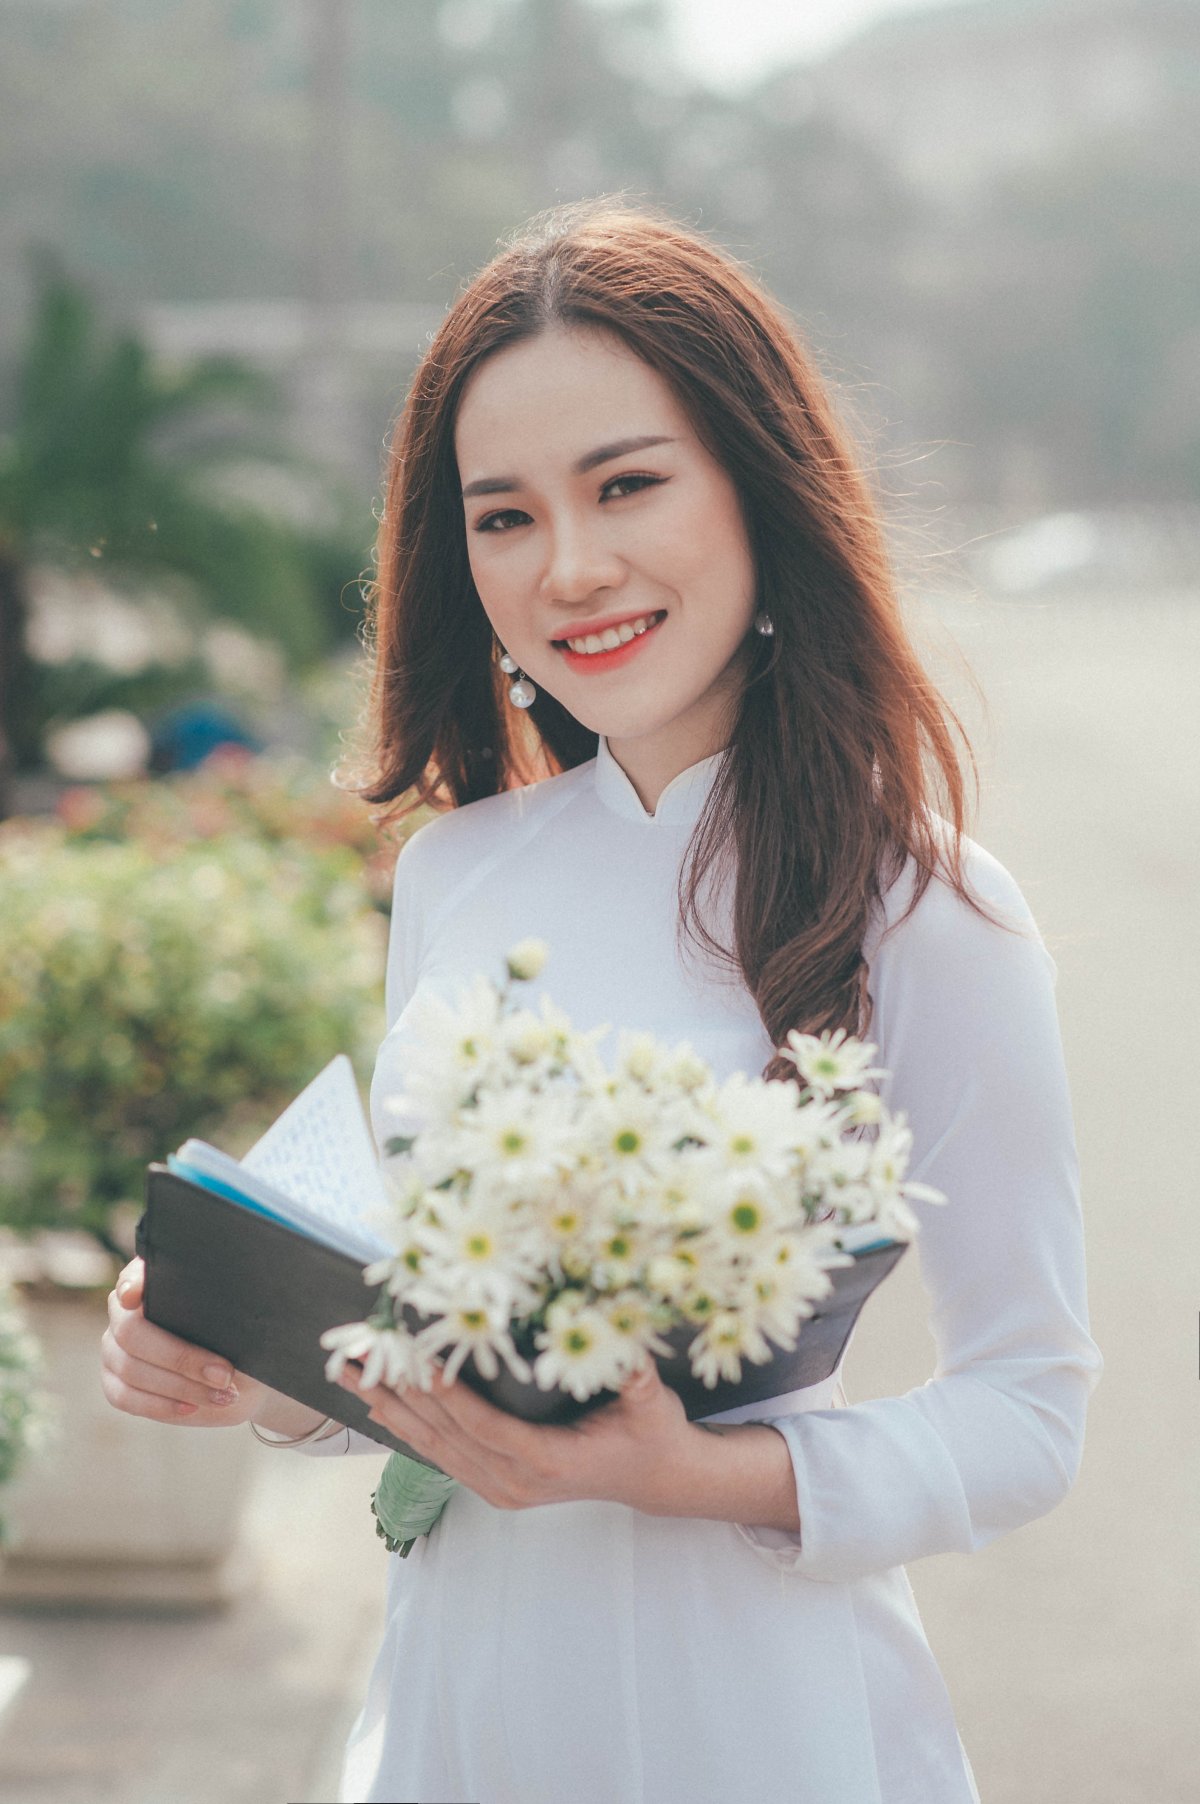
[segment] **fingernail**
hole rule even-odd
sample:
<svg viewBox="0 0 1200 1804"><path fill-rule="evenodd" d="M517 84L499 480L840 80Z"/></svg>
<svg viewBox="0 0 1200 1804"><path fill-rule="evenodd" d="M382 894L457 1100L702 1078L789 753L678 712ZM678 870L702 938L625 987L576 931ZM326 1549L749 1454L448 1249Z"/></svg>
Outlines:
<svg viewBox="0 0 1200 1804"><path fill-rule="evenodd" d="M221 1390L214 1390L210 1393L212 1402L218 1405L226 1406L236 1401L238 1397L238 1391L234 1386Z"/></svg>
<svg viewBox="0 0 1200 1804"><path fill-rule="evenodd" d="M129 1278L123 1278L118 1283L116 1287L116 1293L119 1299L123 1299L133 1288L133 1280Z"/></svg>
<svg viewBox="0 0 1200 1804"><path fill-rule="evenodd" d="M231 1384L232 1376L230 1368L224 1365L214 1363L203 1367L201 1375L204 1381L220 1389L225 1389Z"/></svg>
<svg viewBox="0 0 1200 1804"><path fill-rule="evenodd" d="M198 1405L187 1402L178 1402L176 1405L177 1412L181 1414L189 1415L196 1412Z"/></svg>

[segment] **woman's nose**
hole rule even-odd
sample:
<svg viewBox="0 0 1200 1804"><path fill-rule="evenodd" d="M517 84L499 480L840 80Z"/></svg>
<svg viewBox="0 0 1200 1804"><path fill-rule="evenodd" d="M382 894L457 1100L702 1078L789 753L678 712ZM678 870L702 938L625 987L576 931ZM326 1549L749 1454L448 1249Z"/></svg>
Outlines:
<svg viewBox="0 0 1200 1804"><path fill-rule="evenodd" d="M542 579L543 590L549 600L564 602L585 599L597 589L616 586L622 581L623 564L596 528L574 520L565 520L554 524L549 533L547 553Z"/></svg>

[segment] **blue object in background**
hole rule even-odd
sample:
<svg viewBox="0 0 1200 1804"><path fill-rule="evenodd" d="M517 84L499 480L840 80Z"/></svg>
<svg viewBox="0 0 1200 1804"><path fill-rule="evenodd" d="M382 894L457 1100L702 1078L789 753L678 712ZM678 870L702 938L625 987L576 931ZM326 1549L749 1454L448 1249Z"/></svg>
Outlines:
<svg viewBox="0 0 1200 1804"><path fill-rule="evenodd" d="M150 768L158 773L196 769L213 751L222 746L233 745L254 753L262 752L263 744L220 700L203 699L178 706L164 713L150 726L151 740Z"/></svg>

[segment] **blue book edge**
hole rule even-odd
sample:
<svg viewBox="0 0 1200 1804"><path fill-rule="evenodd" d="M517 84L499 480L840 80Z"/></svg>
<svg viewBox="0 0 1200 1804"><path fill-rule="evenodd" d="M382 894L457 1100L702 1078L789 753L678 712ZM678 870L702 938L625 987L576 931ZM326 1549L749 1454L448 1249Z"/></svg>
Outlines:
<svg viewBox="0 0 1200 1804"><path fill-rule="evenodd" d="M223 1197L296 1232L296 1224L233 1186L170 1154L167 1159L168 1169L193 1184L210 1192Z"/></svg>

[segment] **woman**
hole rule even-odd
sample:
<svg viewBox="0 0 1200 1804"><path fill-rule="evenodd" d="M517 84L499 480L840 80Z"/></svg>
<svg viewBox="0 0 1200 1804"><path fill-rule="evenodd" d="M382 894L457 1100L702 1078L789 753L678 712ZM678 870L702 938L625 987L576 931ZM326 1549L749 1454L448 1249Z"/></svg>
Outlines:
<svg viewBox="0 0 1200 1804"><path fill-rule="evenodd" d="M550 943L544 986L581 1029L608 1022L690 1041L717 1069L787 1075L776 1052L791 1027L868 1032L915 1136L911 1172L951 1198L922 1215L918 1251L939 1353L935 1377L908 1395L848 1406L838 1380L693 1425L652 1368L574 1428L533 1427L503 1415L465 1386L363 1391L375 1418L461 1481L433 1532L390 1564L386 1635L345 1757L344 1799L477 1799L482 1804L726 1804L966 1804L977 1792L902 1564L930 1553L973 1550L1054 1507L1074 1481L1099 1355L1087 1329L1076 1161L1048 957L1013 878L963 832L963 789L948 714L906 640L870 493L785 317L731 259L672 223L603 202L550 215L498 257L458 298L420 364L393 449L376 582L373 803L414 795L445 810L408 840L397 866L384 1041L372 1101L381 1139L415 1000L499 967L506 947L531 934ZM136 1261L105 1336L105 1390L115 1406L164 1421L245 1421L317 1456L379 1447L236 1373L233 1400L209 1397L205 1356L144 1323Z"/></svg>

